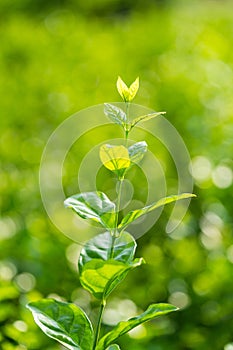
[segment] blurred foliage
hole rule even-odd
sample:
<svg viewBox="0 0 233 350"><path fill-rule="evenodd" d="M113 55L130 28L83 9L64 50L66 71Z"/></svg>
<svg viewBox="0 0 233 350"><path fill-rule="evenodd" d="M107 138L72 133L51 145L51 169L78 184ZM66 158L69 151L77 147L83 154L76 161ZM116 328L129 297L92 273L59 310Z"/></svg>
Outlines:
<svg viewBox="0 0 233 350"><path fill-rule="evenodd" d="M165 210L153 229L139 240L138 256L144 256L148 264L141 267L141 273L133 272L116 291L104 319L107 328L123 316L128 317L145 308L151 302L169 301L181 307L181 312L146 325L121 340L122 349L175 350L189 349L208 350L232 350L233 308L232 170L233 101L232 1L123 1L119 0L77 1L42 1L19 0L12 2L2 0L0 6L0 33L1 39L0 62L1 155L0 186L1 197L0 242L0 348L4 350L44 349L57 350L62 348L45 337L37 327L25 307L26 302L48 295L75 301L87 311L91 318L95 319L96 301L80 288L75 263L80 246L66 238L49 220L41 202L38 179L39 162L48 137L63 120L78 110L99 103L119 100L115 86L118 73L129 83L140 75L141 86L135 102L157 110L167 110L167 116L182 136L191 155L197 199L193 201L183 223L169 236L164 232L170 209ZM81 146L75 146L67 158L64 182L69 195L77 191L74 179L76 168L87 148L96 144L96 138L110 139L114 134L110 127L105 127L100 135L91 133L84 136ZM162 147L151 141L148 146L165 163L168 189L175 187L176 171L169 156ZM98 184L103 191L109 185L103 180L106 173L102 168L99 173ZM138 175L145 179L138 169L131 176ZM140 196L142 187L135 189Z"/></svg>

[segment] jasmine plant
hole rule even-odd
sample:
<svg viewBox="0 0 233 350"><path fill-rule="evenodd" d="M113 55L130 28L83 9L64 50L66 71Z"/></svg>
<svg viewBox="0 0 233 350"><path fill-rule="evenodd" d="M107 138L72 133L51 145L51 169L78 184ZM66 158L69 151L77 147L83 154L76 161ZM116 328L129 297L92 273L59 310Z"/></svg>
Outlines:
<svg viewBox="0 0 233 350"><path fill-rule="evenodd" d="M31 311L37 324L46 335L56 340L70 350L121 350L116 342L119 337L141 324L152 319L178 310L178 308L170 304L164 303L151 304L144 313L125 321L121 321L110 331L100 337L102 318L108 297L112 292L124 279L129 272L145 263L144 258L135 258L136 242L133 236L126 231L129 224L156 208L175 201L196 196L189 193L184 193L163 198L156 202L142 208L130 211L120 221L119 216L123 182L130 168L141 161L147 150L147 145L145 141L141 141L128 146L128 137L131 130L140 123L163 114L165 112L158 112L137 117L130 121L128 116L129 110L129 105L134 98L139 88L139 77L128 87L119 76L117 83L117 89L125 104L125 110L111 104L105 103L104 113L112 122L121 126L124 133L124 144L120 145L105 144L100 147L100 160L107 169L115 174L118 184L117 198L115 202L111 201L106 194L100 191L88 192L76 194L66 199L64 203L66 208L70 208L83 219L99 223L105 231L86 242L81 251L78 262L80 282L83 287L99 300L99 310L97 324L93 325L86 314L80 307L73 303L62 302L54 299L44 299L29 303L28 307Z"/></svg>

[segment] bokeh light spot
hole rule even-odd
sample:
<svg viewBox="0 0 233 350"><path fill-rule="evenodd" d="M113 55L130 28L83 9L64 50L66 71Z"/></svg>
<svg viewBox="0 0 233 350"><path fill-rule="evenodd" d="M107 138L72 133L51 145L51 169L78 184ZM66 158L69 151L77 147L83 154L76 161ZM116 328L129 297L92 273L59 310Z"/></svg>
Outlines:
<svg viewBox="0 0 233 350"><path fill-rule="evenodd" d="M212 174L212 178L213 182L218 188L222 188L222 189L230 187L232 184L233 179L233 175L232 170L228 167L224 165L219 165L213 170Z"/></svg>
<svg viewBox="0 0 233 350"><path fill-rule="evenodd" d="M4 280L9 281L14 277L17 272L16 266L12 263L7 261L4 261L0 262L0 279Z"/></svg>
<svg viewBox="0 0 233 350"><path fill-rule="evenodd" d="M186 293L177 291L171 294L169 298L169 302L174 305L181 309L184 309L189 306L191 302L190 297Z"/></svg>
<svg viewBox="0 0 233 350"><path fill-rule="evenodd" d="M35 286L36 284L36 280L34 276L30 273L25 272L16 276L15 281L18 287L24 292L28 292L32 290Z"/></svg>
<svg viewBox="0 0 233 350"><path fill-rule="evenodd" d="M103 322L108 325L113 326L117 324L118 322L129 319L131 317L137 313L137 307L134 303L134 302L128 299L124 299L122 300L117 298L110 300L104 312L103 317Z"/></svg>
<svg viewBox="0 0 233 350"><path fill-rule="evenodd" d="M28 326L27 325L24 321L20 320L18 320L13 323L13 324L15 328L21 332L26 332L28 330Z"/></svg>
<svg viewBox="0 0 233 350"><path fill-rule="evenodd" d="M233 343L228 343L230 344L226 344L224 347L224 350L233 350Z"/></svg>
<svg viewBox="0 0 233 350"><path fill-rule="evenodd" d="M190 170L191 173L196 181L201 182L203 182L209 180L211 176L211 170L212 166L210 160L207 158L203 156L198 156L193 158L191 163Z"/></svg>

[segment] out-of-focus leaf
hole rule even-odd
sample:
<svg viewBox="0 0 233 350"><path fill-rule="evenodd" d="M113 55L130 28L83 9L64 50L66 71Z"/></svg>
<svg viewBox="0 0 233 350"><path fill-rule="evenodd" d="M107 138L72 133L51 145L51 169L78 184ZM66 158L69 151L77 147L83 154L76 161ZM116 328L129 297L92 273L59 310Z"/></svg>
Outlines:
<svg viewBox="0 0 233 350"><path fill-rule="evenodd" d="M121 145L119 146L115 146L107 144L101 146L100 151L100 158L102 162L105 167L112 171L119 171L119 170L128 168L130 165L130 161L129 154L127 148Z"/></svg>
<svg viewBox="0 0 233 350"><path fill-rule="evenodd" d="M104 106L104 112L107 117L115 123L124 127L124 126L126 122L126 115L124 111L118 107L115 106L111 104L105 103Z"/></svg>
<svg viewBox="0 0 233 350"><path fill-rule="evenodd" d="M95 192L87 192L74 195L66 199L64 202L65 207L73 209L78 215L84 219L89 219L99 223L106 228L110 228L114 227L115 221L115 204L109 200L109 199L103 192L97 191Z"/></svg>
<svg viewBox="0 0 233 350"><path fill-rule="evenodd" d="M141 265L144 261L142 258L140 259L136 259L130 264L125 264L120 261L113 260L113 259L105 261L98 259L93 259L86 263L83 267L82 272L80 276L80 281L83 287L94 295L97 299L105 299L112 291L125 277L129 271Z"/></svg>
<svg viewBox="0 0 233 350"><path fill-rule="evenodd" d="M143 215L144 215L157 208L173 202L178 200L185 199L193 197L196 197L196 195L189 193L184 193L179 195L175 195L163 198L156 202L148 206L138 209L131 211L124 217L118 227L119 228L121 229L127 226L132 222Z"/></svg>
<svg viewBox="0 0 233 350"><path fill-rule="evenodd" d="M46 335L56 340L66 347L71 350L91 350L93 341L93 332L91 324L85 313L77 306L75 304L62 302L51 299L42 299L42 300L28 304L28 307L32 313L35 321L37 324Z"/></svg>
<svg viewBox="0 0 233 350"><path fill-rule="evenodd" d="M17 313L17 311L15 307L14 303L10 302L1 302L0 311L0 322L2 322L2 324L5 320L12 319Z"/></svg>
<svg viewBox="0 0 233 350"><path fill-rule="evenodd" d="M139 325L156 317L158 317L169 313L178 310L178 308L172 305L160 303L161 304L154 304L150 305L146 311L140 315L132 318L127 321L125 321L119 322L117 326L113 328L114 329L101 338L97 346L96 350L102 350L106 349L106 347L117 339L121 336L134 328Z"/></svg>
<svg viewBox="0 0 233 350"><path fill-rule="evenodd" d="M131 163L138 163L144 156L144 155L147 151L147 143L144 141L140 141L142 142L138 142L129 147L128 150Z"/></svg>
<svg viewBox="0 0 233 350"><path fill-rule="evenodd" d="M125 102L129 102L132 101L136 94L139 88L139 77L137 77L135 81L128 87L121 78L122 77L118 77L117 84L117 89L120 95Z"/></svg>
<svg viewBox="0 0 233 350"><path fill-rule="evenodd" d="M97 259L108 260L111 258L117 261L125 263L131 263L134 257L135 250L137 245L134 239L130 234L125 232L121 233L119 237L114 238L109 231L98 235L91 239L86 243L81 251L79 258L79 270L81 274L84 265L89 261L93 259Z"/></svg>
<svg viewBox="0 0 233 350"><path fill-rule="evenodd" d="M0 287L0 301L6 300L15 299L19 296L19 292L15 285L9 284L5 284Z"/></svg>

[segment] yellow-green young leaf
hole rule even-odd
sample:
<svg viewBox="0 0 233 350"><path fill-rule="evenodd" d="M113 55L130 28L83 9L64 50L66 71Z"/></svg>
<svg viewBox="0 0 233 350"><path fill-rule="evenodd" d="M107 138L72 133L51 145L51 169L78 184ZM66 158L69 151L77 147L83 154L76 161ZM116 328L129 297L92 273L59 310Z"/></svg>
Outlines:
<svg viewBox="0 0 233 350"><path fill-rule="evenodd" d="M122 145L118 146L114 146L107 144L101 146L100 151L100 158L102 162L105 167L112 171L116 171L130 167L130 160L128 150L123 146Z"/></svg>
<svg viewBox="0 0 233 350"><path fill-rule="evenodd" d="M139 77L137 77L135 81L128 87L121 78L122 77L118 77L117 84L117 89L120 95L125 102L131 102L135 96L139 88Z"/></svg>
<svg viewBox="0 0 233 350"><path fill-rule="evenodd" d="M129 90L129 101L132 101L136 95L139 88L139 77L137 77L135 81L130 85Z"/></svg>
<svg viewBox="0 0 233 350"><path fill-rule="evenodd" d="M117 82L117 89L120 95L125 102L128 102L129 100L129 89L122 79L121 78L119 75Z"/></svg>

